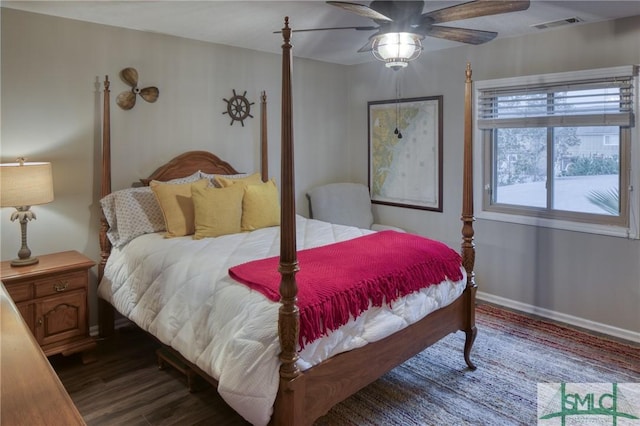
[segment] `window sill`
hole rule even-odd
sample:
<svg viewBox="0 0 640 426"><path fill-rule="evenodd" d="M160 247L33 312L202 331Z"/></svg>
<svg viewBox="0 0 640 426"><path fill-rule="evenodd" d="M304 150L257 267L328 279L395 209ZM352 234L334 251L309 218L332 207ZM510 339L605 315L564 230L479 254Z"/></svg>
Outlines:
<svg viewBox="0 0 640 426"><path fill-rule="evenodd" d="M631 239L640 239L640 236L636 230L619 226L603 225L567 221L555 219L541 218L526 216L493 212L485 211L476 212L475 218L480 219L513 223L524 225L541 227L571 231L596 234Z"/></svg>

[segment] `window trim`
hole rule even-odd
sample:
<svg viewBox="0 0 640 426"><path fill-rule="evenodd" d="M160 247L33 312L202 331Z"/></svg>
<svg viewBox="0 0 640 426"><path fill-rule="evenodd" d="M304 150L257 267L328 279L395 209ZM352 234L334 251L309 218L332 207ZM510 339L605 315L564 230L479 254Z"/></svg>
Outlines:
<svg viewBox="0 0 640 426"><path fill-rule="evenodd" d="M621 150L628 150L626 157L626 164L620 164L621 187L620 191L626 190L628 194L626 206L621 206L626 212L624 219L616 224L601 224L586 222L580 219L580 213L568 212L567 217L557 210L553 218L532 214L536 209L527 208L527 215L518 214L519 208L492 206L492 211L486 210L485 199L490 186L491 150L486 148L492 143L485 144L486 132L478 128L479 110L475 107L474 118L474 179L477 183L474 188L474 197L476 201L476 218L579 232L635 239L640 239L640 166L640 126L636 125L628 130L626 138L621 134ZM479 81L475 82L474 93L476 102L482 91L493 88L501 88L531 84L547 84L590 79L611 77L615 75L633 75L633 100L638 114L639 87L638 69L636 65L580 71L516 77Z"/></svg>

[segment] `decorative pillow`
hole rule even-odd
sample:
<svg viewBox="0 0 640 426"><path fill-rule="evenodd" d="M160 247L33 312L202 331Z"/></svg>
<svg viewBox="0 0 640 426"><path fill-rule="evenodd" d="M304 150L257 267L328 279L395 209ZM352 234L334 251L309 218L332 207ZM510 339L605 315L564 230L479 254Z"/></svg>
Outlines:
<svg viewBox="0 0 640 426"><path fill-rule="evenodd" d="M258 184L251 184L244 187L244 195L242 203L242 214L241 227L242 231L249 231L272 226L276 226L280 224L280 207L278 190L275 183L275 179L272 179L266 182Z"/></svg>
<svg viewBox="0 0 640 426"><path fill-rule="evenodd" d="M191 185L193 205L194 203L195 228L194 239L201 239L207 237L214 237L241 232L242 202L245 188L241 185L234 185L224 188L219 188L209 187L207 183L198 182Z"/></svg>
<svg viewBox="0 0 640 426"><path fill-rule="evenodd" d="M117 226L116 216L115 193L111 193L100 199L101 208L109 226L109 228L107 231L107 236L113 246L117 246L116 243L118 242L119 238Z"/></svg>
<svg viewBox="0 0 640 426"><path fill-rule="evenodd" d="M173 184L175 183L164 183L156 181L151 181L150 186L154 193L159 203L164 219L166 232L164 237L168 238L194 234L195 229L194 222L194 208L191 193L191 183ZM205 185L209 183L205 178L196 182L203 182Z"/></svg>
<svg viewBox="0 0 640 426"><path fill-rule="evenodd" d="M155 196L150 188L146 187L132 188L116 192L116 218L118 230L119 241L117 246L125 244L134 238L144 234L157 232L165 230L165 225L161 209Z"/></svg>
<svg viewBox="0 0 640 426"><path fill-rule="evenodd" d="M207 173L203 172L200 172L200 177L205 179L209 179L214 186L219 187L221 187L215 183L215 178L220 177L228 179L235 179L244 178L250 176L246 173L242 173L230 175L212 174Z"/></svg>
<svg viewBox="0 0 640 426"><path fill-rule="evenodd" d="M261 173L256 173L245 177L231 178L225 177L221 175L214 178L214 183L216 186L224 188L234 184L244 184L242 185L258 184L262 183Z"/></svg>
<svg viewBox="0 0 640 426"><path fill-rule="evenodd" d="M106 218L110 228L106 234L114 247L120 247L139 235L166 230L161 209L151 188L145 187L136 187L116 191L106 196L100 201Z"/></svg>

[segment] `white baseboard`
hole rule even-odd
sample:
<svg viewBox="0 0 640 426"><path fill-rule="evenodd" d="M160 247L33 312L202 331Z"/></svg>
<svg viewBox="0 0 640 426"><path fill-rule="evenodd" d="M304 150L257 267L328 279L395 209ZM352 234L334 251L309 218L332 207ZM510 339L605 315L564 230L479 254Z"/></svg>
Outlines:
<svg viewBox="0 0 640 426"><path fill-rule="evenodd" d="M478 291L477 298L484 301L527 313L534 314L546 318L600 333L633 342L640 343L640 333L600 323L586 319L570 315L531 305L494 295Z"/></svg>

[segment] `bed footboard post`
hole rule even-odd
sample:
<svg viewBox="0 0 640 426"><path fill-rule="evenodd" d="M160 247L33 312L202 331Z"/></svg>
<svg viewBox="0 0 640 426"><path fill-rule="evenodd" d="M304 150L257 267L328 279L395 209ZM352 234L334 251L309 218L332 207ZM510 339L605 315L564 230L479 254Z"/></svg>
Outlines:
<svg viewBox="0 0 640 426"><path fill-rule="evenodd" d="M270 424L272 426L297 426L306 424L306 418L304 408L305 382L300 375L297 379L289 380L281 379L277 397L274 406L274 412Z"/></svg>
<svg viewBox="0 0 640 426"><path fill-rule="evenodd" d="M473 169L472 120L472 73L471 66L467 62L465 85L464 152L463 185L462 222L462 245L461 252L463 263L467 276L465 303L468 305L464 308L467 314L464 331L466 335L464 354L465 361L470 369L477 369L470 359L470 354L477 332L475 324L475 299L477 287L474 273L475 255L474 232L473 225L474 219L473 194Z"/></svg>
<svg viewBox="0 0 640 426"><path fill-rule="evenodd" d="M287 16L282 30L284 41L282 47L283 51L282 68L282 105L281 128L282 133L281 148L281 165L282 169L281 178L281 221L280 256L279 272L281 273L281 281L280 285L281 305L279 312L278 328L281 351L279 358L281 362L280 371L280 376L283 380L296 378L300 373L296 363L298 359L297 347L299 332L299 310L296 304L298 291L295 275L299 268L297 259L296 238L295 196L293 141L291 66L292 68L290 39L291 33Z"/></svg>

